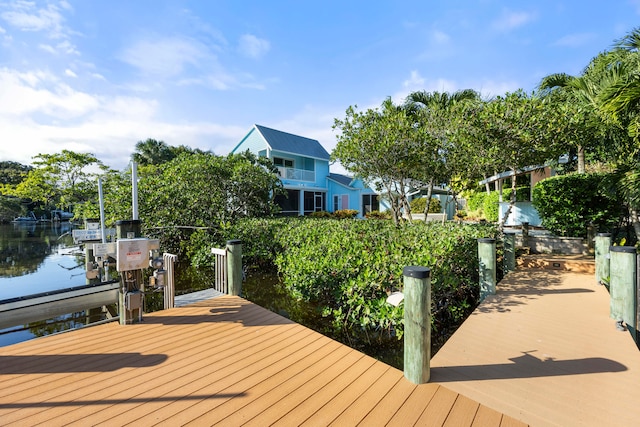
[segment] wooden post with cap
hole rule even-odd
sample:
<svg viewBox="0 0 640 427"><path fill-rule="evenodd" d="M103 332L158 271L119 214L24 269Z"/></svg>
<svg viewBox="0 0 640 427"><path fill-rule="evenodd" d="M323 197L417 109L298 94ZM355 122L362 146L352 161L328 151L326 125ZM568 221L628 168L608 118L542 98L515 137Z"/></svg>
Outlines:
<svg viewBox="0 0 640 427"><path fill-rule="evenodd" d="M242 246L240 240L229 240L226 244L228 277L228 291L229 295L237 296L241 295L243 277L242 274Z"/></svg>
<svg viewBox="0 0 640 427"><path fill-rule="evenodd" d="M404 281L404 372L404 376L410 381L416 384L428 383L430 376L430 348L431 320L430 305L431 297L430 268L415 266L408 266L403 269Z"/></svg>

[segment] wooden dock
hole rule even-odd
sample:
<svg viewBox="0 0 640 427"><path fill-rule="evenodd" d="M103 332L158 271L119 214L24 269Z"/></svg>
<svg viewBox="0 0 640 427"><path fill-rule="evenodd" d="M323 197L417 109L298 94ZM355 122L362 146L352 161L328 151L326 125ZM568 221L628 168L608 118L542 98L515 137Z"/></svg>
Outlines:
<svg viewBox="0 0 640 427"><path fill-rule="evenodd" d="M381 425L522 426L519 422L436 383L417 386L404 379L402 372L238 297L224 296L188 306L145 315L144 323L124 326L111 323L38 339L0 348L0 424L25 426L88 425L193 425L197 426L222 425L315 425L374 426Z"/></svg>
<svg viewBox="0 0 640 427"><path fill-rule="evenodd" d="M463 426L575 426L635 426L640 424L640 352L627 332L618 332L609 316L608 292L590 274L548 270L517 270L500 282L497 295L488 297L432 359L431 383L417 386L405 380L400 371L242 299L226 296L146 315L143 323L132 325L105 324L0 348L0 425L171 425L264 425Z"/></svg>
<svg viewBox="0 0 640 427"><path fill-rule="evenodd" d="M629 332L616 331L614 320L609 317L609 294L604 286L597 285L593 274L576 273L582 268L574 268L573 272L566 270L535 270L521 269L511 273L499 284L497 294L486 299L432 359L431 380L494 409L534 426L640 426L640 353ZM551 264L563 261L554 260Z"/></svg>

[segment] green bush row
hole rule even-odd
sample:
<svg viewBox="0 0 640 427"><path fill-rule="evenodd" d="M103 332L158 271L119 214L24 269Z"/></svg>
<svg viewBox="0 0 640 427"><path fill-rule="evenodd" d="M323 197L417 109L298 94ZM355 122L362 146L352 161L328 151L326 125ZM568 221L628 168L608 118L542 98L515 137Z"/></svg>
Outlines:
<svg viewBox="0 0 640 427"><path fill-rule="evenodd" d="M411 208L411 212L415 214L424 213L424 211L426 206L427 198L425 197L415 199L410 202ZM432 197L429 207L429 213L441 213L442 211L441 200L435 197Z"/></svg>
<svg viewBox="0 0 640 427"><path fill-rule="evenodd" d="M543 180L534 187L533 194L533 205L537 210L545 228L557 235L575 237L585 237L587 228L592 222L600 232L611 231L618 224L623 213L622 208L623 204L617 194L608 174L599 173L579 174L560 175Z"/></svg>
<svg viewBox="0 0 640 427"><path fill-rule="evenodd" d="M317 304L330 325L334 334L346 342L355 341L381 342L403 334L403 309L386 304L386 297L392 291L402 289L402 271L405 266L418 265L431 268L434 342L438 342L438 334L445 336L457 327L476 305L478 293L477 252L477 237L495 237L495 227L488 225L465 225L453 223L416 223L398 227L390 221L371 221L355 220L333 221L310 218L280 218L276 219L250 219L242 220L215 235L202 230L195 234L201 249L192 253L192 259L205 264L211 263L210 250L212 246L222 247L227 239L240 239L243 243L243 262L247 267L265 269L276 268L284 285L292 297Z"/></svg>

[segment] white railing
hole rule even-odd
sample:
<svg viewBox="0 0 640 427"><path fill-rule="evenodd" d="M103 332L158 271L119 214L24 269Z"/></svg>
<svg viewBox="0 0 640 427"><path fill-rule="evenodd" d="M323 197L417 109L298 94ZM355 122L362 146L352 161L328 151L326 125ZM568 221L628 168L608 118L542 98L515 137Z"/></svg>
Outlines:
<svg viewBox="0 0 640 427"><path fill-rule="evenodd" d="M175 304L175 262L177 262L178 257L175 255L167 253L164 253L163 256L164 265L166 270L166 282L164 290L164 309L174 308Z"/></svg>
<svg viewBox="0 0 640 427"><path fill-rule="evenodd" d="M297 180L302 181L315 182L315 172L313 171L303 170L299 169L282 167L278 167L279 174L282 179L286 179Z"/></svg>
<svg viewBox="0 0 640 427"><path fill-rule="evenodd" d="M214 288L215 290L228 295L228 283L227 276L228 278L227 263L227 253L226 249L212 248L212 252L215 256L215 263L214 267L215 271L215 279Z"/></svg>

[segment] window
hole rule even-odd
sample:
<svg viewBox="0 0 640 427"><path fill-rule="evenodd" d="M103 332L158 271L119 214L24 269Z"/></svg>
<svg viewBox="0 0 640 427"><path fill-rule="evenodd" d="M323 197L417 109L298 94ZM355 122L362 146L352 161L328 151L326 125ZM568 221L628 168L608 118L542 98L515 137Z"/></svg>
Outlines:
<svg viewBox="0 0 640 427"><path fill-rule="evenodd" d="M310 192L304 191L304 213L306 214L317 211L324 211L326 193L322 192Z"/></svg>
<svg viewBox="0 0 640 427"><path fill-rule="evenodd" d="M364 216L368 213L372 211L379 211L379 203L378 196L374 194L364 194L362 197L362 215Z"/></svg>
<svg viewBox="0 0 640 427"><path fill-rule="evenodd" d="M276 157L274 157L273 160L274 165L280 167L293 168L294 166L294 161L291 159L287 159Z"/></svg>

